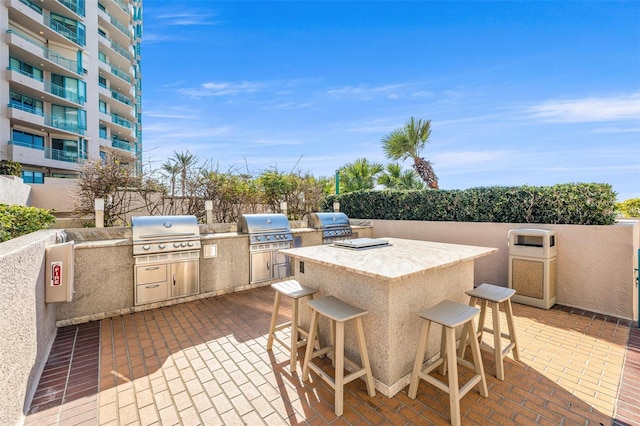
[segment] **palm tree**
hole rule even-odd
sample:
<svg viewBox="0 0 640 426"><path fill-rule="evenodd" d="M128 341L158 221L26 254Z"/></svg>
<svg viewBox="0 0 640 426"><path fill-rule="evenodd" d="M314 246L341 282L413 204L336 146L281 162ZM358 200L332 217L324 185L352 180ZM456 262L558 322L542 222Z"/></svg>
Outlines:
<svg viewBox="0 0 640 426"><path fill-rule="evenodd" d="M387 158L394 160L405 160L409 158L414 159L413 168L429 187L433 189L438 189L438 179L432 167L431 162L420 156L421 151L429 140L431 131L430 126L430 120L424 121L420 119L416 120L412 117L403 125L405 126L396 129L386 136L382 138L383 149Z"/></svg>
<svg viewBox="0 0 640 426"><path fill-rule="evenodd" d="M390 189L406 190L417 189L424 189L425 185L423 181L418 177L415 171L410 169L403 171L399 163L389 163L386 167L385 171L378 179L378 183Z"/></svg>
<svg viewBox="0 0 640 426"><path fill-rule="evenodd" d="M167 160L160 168L167 173L169 177L171 185L171 196L174 196L175 194L176 177L180 172L181 170L179 165L173 161Z"/></svg>
<svg viewBox="0 0 640 426"><path fill-rule="evenodd" d="M341 180L340 182L341 192L351 192L360 190L373 189L377 180L377 177L384 169L383 165L379 163L371 163L365 158L356 159L353 163L349 163L339 169Z"/></svg>
<svg viewBox="0 0 640 426"><path fill-rule="evenodd" d="M184 152L179 153L174 150L174 156L172 160L179 168L181 179L181 195L186 197L186 191L185 193L188 172L190 168L197 160L197 158L187 150L186 153Z"/></svg>

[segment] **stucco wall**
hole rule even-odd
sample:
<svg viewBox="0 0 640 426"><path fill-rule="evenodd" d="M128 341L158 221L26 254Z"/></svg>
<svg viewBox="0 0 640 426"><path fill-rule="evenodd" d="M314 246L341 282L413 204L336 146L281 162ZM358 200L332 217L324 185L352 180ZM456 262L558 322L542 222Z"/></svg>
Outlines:
<svg viewBox="0 0 640 426"><path fill-rule="evenodd" d="M638 289L636 284L634 268L638 268L637 255L640 244L640 221L623 221L611 226L554 225L453 222L394 221L372 220L374 237L394 237L492 247L498 248L500 252L490 257L478 259L475 263L475 284L486 282L508 287L508 231L512 229L525 228L547 229L555 231L558 250L557 303L617 317L636 320L638 316Z"/></svg>
<svg viewBox="0 0 640 426"><path fill-rule="evenodd" d="M56 231L44 230L0 243L0 281L2 288L0 296L0 396L0 425L12 425L21 422L25 412L29 406L56 335L55 316L56 304L47 305L44 301L45 248L56 242Z"/></svg>
<svg viewBox="0 0 640 426"><path fill-rule="evenodd" d="M77 185L78 179L73 179L57 178L45 177L45 184L35 184L31 185L31 193L30 206L46 209L53 209L58 213L70 214L74 210L76 202Z"/></svg>
<svg viewBox="0 0 640 426"><path fill-rule="evenodd" d="M31 186L24 184L21 178L12 176L0 176L0 203L21 205L26 206L29 201L30 192Z"/></svg>

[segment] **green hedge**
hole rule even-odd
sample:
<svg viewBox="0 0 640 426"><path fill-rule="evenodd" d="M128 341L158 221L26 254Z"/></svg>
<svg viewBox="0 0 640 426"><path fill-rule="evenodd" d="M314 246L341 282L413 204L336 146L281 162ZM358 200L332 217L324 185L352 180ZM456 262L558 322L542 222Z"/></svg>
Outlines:
<svg viewBox="0 0 640 426"><path fill-rule="evenodd" d="M330 212L334 201L340 201L340 210L350 217L367 219L479 222L601 225L613 224L615 220L615 203L616 195L609 184L577 183L541 187L531 186L507 187L481 187L464 190L418 190L404 191L386 190L380 191L368 190L328 196L322 201L321 210Z"/></svg>
<svg viewBox="0 0 640 426"><path fill-rule="evenodd" d="M15 205L0 204L0 242L5 241L16 237L43 229L56 222L55 218L49 210L32 207L27 207Z"/></svg>

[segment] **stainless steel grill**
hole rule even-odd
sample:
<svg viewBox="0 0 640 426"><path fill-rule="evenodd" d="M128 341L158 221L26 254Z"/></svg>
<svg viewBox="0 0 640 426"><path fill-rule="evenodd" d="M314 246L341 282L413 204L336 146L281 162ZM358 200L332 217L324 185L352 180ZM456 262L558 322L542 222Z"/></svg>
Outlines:
<svg viewBox="0 0 640 426"><path fill-rule="evenodd" d="M135 304L139 305L199 293L199 262L201 247L199 225L195 216L137 216L132 218L132 231L134 266Z"/></svg>
<svg viewBox="0 0 640 426"><path fill-rule="evenodd" d="M164 253L168 252L193 250L201 248L199 228L196 216L134 216L132 220L133 255Z"/></svg>
<svg viewBox="0 0 640 426"><path fill-rule="evenodd" d="M238 234L248 234L249 238L250 262L250 275L249 280L251 284L276 279L284 278L291 275L291 268L289 256L278 253L279 249L291 248L293 238L287 217L282 214L242 214L238 222L237 228Z"/></svg>
<svg viewBox="0 0 640 426"><path fill-rule="evenodd" d="M311 213L309 216L309 226L314 229L319 229L323 231L323 244L330 244L337 241L353 238L354 234L346 214L339 212L320 212L318 213Z"/></svg>

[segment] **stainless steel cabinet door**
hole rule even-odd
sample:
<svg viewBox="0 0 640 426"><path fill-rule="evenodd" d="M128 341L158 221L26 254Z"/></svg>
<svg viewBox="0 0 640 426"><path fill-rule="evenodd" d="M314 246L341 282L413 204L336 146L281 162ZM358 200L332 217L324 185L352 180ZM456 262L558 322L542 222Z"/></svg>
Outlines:
<svg viewBox="0 0 640 426"><path fill-rule="evenodd" d="M177 297L199 293L199 263L196 259L192 261L171 263L171 274L169 278L169 283L171 290L171 297Z"/></svg>
<svg viewBox="0 0 640 426"><path fill-rule="evenodd" d="M272 251L265 251L263 252L251 253L250 260L251 275L250 276L250 282L254 283L268 280L272 278Z"/></svg>

